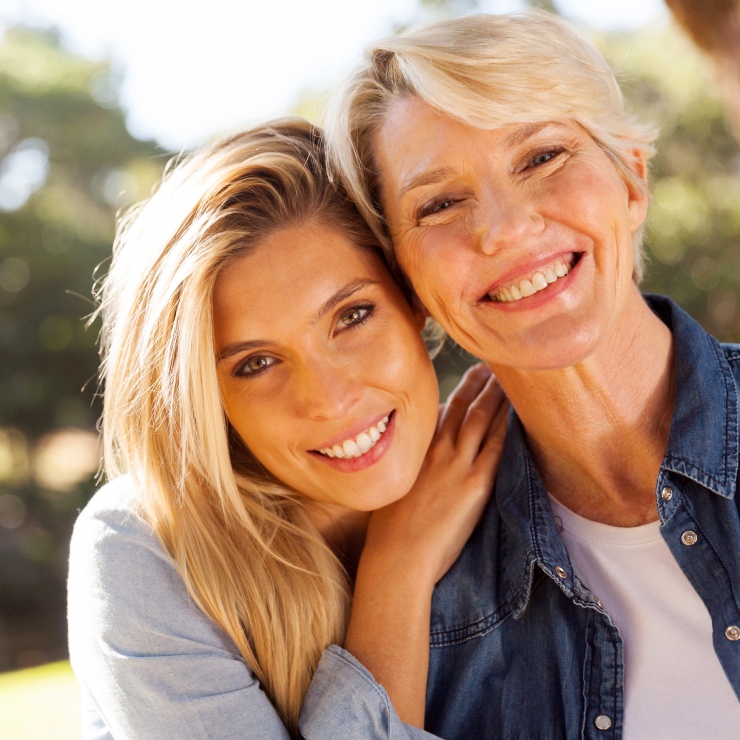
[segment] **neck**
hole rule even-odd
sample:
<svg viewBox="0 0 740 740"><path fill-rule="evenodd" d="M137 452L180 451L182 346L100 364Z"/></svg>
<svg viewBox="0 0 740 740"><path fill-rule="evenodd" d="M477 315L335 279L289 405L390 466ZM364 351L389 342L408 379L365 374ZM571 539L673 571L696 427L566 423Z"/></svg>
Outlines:
<svg viewBox="0 0 740 740"><path fill-rule="evenodd" d="M640 297L622 318L607 340L583 361L565 369L528 371L492 366L524 425L529 445L547 490L565 506L588 519L618 526L635 526L656 520L655 483L667 444L674 403L672 334Z"/></svg>
<svg viewBox="0 0 740 740"><path fill-rule="evenodd" d="M309 517L329 546L335 551L342 562L351 578L354 579L361 552L364 545L366 532L371 512L357 511L336 505L312 502L308 509Z"/></svg>

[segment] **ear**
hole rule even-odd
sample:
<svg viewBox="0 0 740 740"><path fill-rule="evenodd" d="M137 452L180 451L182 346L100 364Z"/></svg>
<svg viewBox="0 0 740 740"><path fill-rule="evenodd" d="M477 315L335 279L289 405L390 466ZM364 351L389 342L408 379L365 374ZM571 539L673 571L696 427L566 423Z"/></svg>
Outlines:
<svg viewBox="0 0 740 740"><path fill-rule="evenodd" d="M631 161L628 165L639 182L641 186L639 187L633 182L627 181L629 219L632 233L634 233L641 227L645 220L647 213L649 199L647 187L647 163L643 153L638 149L631 151L632 157Z"/></svg>

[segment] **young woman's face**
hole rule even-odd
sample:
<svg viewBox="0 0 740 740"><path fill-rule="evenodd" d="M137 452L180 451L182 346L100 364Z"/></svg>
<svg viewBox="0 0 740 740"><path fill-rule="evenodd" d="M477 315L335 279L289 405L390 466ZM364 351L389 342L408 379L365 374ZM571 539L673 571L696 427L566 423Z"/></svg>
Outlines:
<svg viewBox="0 0 740 740"><path fill-rule="evenodd" d="M355 247L342 232L311 223L279 229L261 240L253 251L223 269L217 280L214 295L214 324L218 373L228 419L260 463L285 484L315 501L357 511L375 510L405 495L415 480L435 428L438 410L438 392L434 372L419 331L424 319L415 315L377 254Z"/></svg>

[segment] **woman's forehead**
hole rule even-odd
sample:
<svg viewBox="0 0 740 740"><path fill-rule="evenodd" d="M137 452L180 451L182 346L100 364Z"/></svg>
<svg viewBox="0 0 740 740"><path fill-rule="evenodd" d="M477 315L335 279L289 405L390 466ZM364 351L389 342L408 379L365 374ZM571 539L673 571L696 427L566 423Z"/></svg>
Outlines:
<svg viewBox="0 0 740 740"><path fill-rule="evenodd" d="M374 150L383 188L392 188L394 197L402 197L416 187L431 184L452 174L458 158L467 155L477 159L483 149L492 156L512 149L543 132L576 135L585 133L575 122L559 119L549 119L509 123L484 129L469 125L429 105L418 98L407 98L392 105L374 140Z"/></svg>

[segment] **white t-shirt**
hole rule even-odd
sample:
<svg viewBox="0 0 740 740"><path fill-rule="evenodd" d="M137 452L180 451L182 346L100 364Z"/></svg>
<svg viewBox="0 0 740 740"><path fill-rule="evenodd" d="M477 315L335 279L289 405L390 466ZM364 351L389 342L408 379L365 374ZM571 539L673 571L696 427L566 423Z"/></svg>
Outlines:
<svg viewBox="0 0 740 740"><path fill-rule="evenodd" d="M713 648L711 619L704 604L680 568L660 534L658 522L630 528L616 527L588 520L569 510L551 496L550 501L566 547L581 578L599 600L620 632L624 645L625 704L623 736L625 740L740 740L740 703L721 666Z"/></svg>

